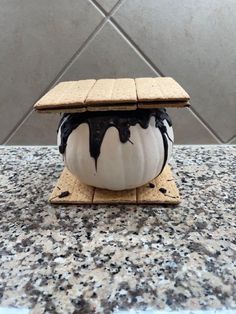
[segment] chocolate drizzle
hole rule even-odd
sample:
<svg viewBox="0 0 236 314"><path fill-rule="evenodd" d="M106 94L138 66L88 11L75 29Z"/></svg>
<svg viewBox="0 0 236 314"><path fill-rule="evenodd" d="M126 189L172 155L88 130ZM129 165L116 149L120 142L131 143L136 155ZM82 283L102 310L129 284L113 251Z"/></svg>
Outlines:
<svg viewBox="0 0 236 314"><path fill-rule="evenodd" d="M61 135L61 141L59 146L59 150L62 155L65 151L68 138L73 130L83 123L87 123L89 127L89 139L90 155L95 159L95 166L97 170L97 163L103 139L108 128L111 127L115 127L118 131L120 140L123 144L129 141L133 144L130 140L130 126L134 126L138 123L144 129L148 128L152 116L155 116L155 124L159 129L162 136L164 148L164 160L161 172L162 171L166 163L168 155L168 139L172 141L167 133L167 129L164 123L165 119L170 127L173 124L165 109L162 109L139 109L132 111L118 111L96 112L75 113L71 114L64 114L59 124L58 131L60 127Z"/></svg>

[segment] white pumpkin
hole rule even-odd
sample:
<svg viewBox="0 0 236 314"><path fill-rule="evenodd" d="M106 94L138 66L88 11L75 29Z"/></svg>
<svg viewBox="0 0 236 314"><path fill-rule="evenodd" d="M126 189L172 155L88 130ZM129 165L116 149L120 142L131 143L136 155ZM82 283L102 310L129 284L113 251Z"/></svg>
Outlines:
<svg viewBox="0 0 236 314"><path fill-rule="evenodd" d="M112 190L120 190L136 188L145 184L160 174L165 158L165 149L161 132L155 124L155 117L152 116L147 128L142 128L139 123L130 127L130 139L125 143L121 143L118 131L115 127L109 127L106 132L102 142L100 154L97 161L97 170L95 166L95 160L90 156L89 141L89 127L87 123L83 123L73 130L69 136L64 154L64 161L67 168L85 184L100 188ZM173 130L165 119L163 124L166 126L167 134L164 134L168 144L167 149L167 161L169 160L172 150L172 143L174 140ZM58 132L58 146L61 142L61 129L62 123Z"/></svg>

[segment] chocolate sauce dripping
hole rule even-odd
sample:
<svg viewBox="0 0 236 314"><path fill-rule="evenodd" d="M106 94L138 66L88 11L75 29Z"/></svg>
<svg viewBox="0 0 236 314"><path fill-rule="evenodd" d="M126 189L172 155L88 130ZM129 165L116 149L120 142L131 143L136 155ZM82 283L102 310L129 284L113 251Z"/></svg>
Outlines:
<svg viewBox="0 0 236 314"><path fill-rule="evenodd" d="M155 118L155 126L159 128L162 136L164 148L164 159L161 171L162 171L166 163L168 155L168 142L167 137L171 140L168 135L166 127L164 124L164 120L166 120L170 127L173 124L165 109L155 109L151 110L147 109L138 109L134 111L119 111L97 112L88 112L82 113L64 114L59 124L58 131L61 126L61 142L59 146L59 150L62 155L65 151L68 138L73 130L83 123L87 123L89 127L89 141L90 155L95 159L95 166L97 170L97 161L100 154L101 145L106 132L109 127L115 127L118 131L120 140L123 144L130 140L130 126L134 126L138 123L141 127L145 129L149 126L150 119L153 115Z"/></svg>
<svg viewBox="0 0 236 314"><path fill-rule="evenodd" d="M163 118L157 119L156 117L156 127L158 127L162 136L164 148L164 159L162 167L160 173L162 172L166 164L168 156L168 143L167 136L171 142L173 142L170 138L167 132L167 129L163 122L165 118L161 117ZM171 121L168 115L168 119L166 119L170 127L171 124ZM167 114L165 110L165 112L166 116Z"/></svg>

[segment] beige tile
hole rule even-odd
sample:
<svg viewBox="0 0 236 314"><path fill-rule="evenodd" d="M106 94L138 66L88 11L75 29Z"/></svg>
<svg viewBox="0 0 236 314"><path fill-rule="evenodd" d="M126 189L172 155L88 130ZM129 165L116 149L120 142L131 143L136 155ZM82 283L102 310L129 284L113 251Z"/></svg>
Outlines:
<svg viewBox="0 0 236 314"><path fill-rule="evenodd" d="M236 60L236 20L232 12L236 12L236 1L188 0L152 0L146 1L138 0L124 2L115 15L115 19L132 39L166 76L173 76L189 93L192 99L192 104L197 112L202 116L222 139L226 141L236 133L236 82L235 78Z"/></svg>
<svg viewBox="0 0 236 314"><path fill-rule="evenodd" d="M151 76L155 75L148 65L143 61L113 28L112 26L108 24L103 29L84 51L79 58L68 70L61 80L75 80L87 78L112 77L125 77L129 76L133 77L140 76ZM17 131L11 139L8 144L55 144L56 138L56 129L58 118L53 114L39 114L33 113Z"/></svg>
<svg viewBox="0 0 236 314"><path fill-rule="evenodd" d="M53 114L41 113L33 112L25 122L16 132L7 144L10 145L56 145L56 141L57 135L56 131L60 118L60 114Z"/></svg>
<svg viewBox="0 0 236 314"><path fill-rule="evenodd" d="M229 144L236 145L236 135L229 143Z"/></svg>
<svg viewBox="0 0 236 314"><path fill-rule="evenodd" d="M100 32L82 53L78 59L68 70L62 78L62 80L73 80L89 78L108 78L127 77L150 76L156 75L153 71L137 54L115 29L108 23L104 27Z"/></svg>
<svg viewBox="0 0 236 314"><path fill-rule="evenodd" d="M116 20L138 46L166 75L174 77L190 94L192 106L225 142L236 134L235 77L236 60L235 33L236 22L231 13L236 9L236 3L223 1L212 4L212 0L188 1L188 5L182 5L184 0L165 0L144 2L140 0L125 1L115 16ZM61 0L42 0L42 2L30 2L23 0L18 4L4 0L1 6L0 19L0 38L1 42L0 57L0 71L5 74L0 76L0 144L23 118L33 104L45 90L49 84L65 66L75 52L102 20L102 16L88 0L70 0L66 3ZM100 31L68 69L61 80L74 80L92 78L156 76L153 70L109 22ZM37 116L32 113L17 130L8 143L15 144L56 144L56 128L59 119L53 115ZM216 139L197 117L186 109L169 109L173 118L176 139L176 143L197 144L217 143ZM115 0L96 0L107 12L118 2Z"/></svg>
<svg viewBox="0 0 236 314"><path fill-rule="evenodd" d="M1 44L0 57L0 144L5 139L15 126L24 116L32 105L37 100L47 87L64 67L90 34L97 26L103 18L102 16L90 2L85 0L70 0L66 1L60 0L53 0L31 1L26 0L16 1L9 1L1 0L0 21L0 40Z"/></svg>
<svg viewBox="0 0 236 314"><path fill-rule="evenodd" d="M175 143L178 144L215 144L219 142L215 138L198 119L188 108L168 108L167 112L168 112L172 120L175 138Z"/></svg>

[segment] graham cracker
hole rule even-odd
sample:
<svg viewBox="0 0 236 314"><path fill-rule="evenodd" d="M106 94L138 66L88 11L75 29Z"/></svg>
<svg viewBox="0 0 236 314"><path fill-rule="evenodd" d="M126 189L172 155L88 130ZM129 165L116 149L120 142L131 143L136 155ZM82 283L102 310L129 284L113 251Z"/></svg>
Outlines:
<svg viewBox="0 0 236 314"><path fill-rule="evenodd" d="M71 204L83 203L84 204L91 204L93 199L94 191L94 187L91 187L84 184L79 181L76 177L72 175L70 171L65 167L61 174L61 175L49 199L50 203ZM67 191L69 191L68 196L62 197L60 197L60 194Z"/></svg>
<svg viewBox="0 0 236 314"><path fill-rule="evenodd" d="M169 102L162 102L144 103L138 103L137 106L138 108L143 109L148 109L163 108L172 108L176 107L180 108L189 107L190 105L190 103L188 102L173 102L167 101Z"/></svg>
<svg viewBox="0 0 236 314"><path fill-rule="evenodd" d="M159 204L163 203L168 204L180 204L180 199L179 192L174 179L170 166L168 164L164 169L160 176L159 176L150 182L141 187L135 189L120 191L111 191L88 186L80 182L75 176L71 174L67 168L64 169L49 199L49 203L62 204ZM61 193L64 193L67 192L65 197L59 197Z"/></svg>
<svg viewBox="0 0 236 314"><path fill-rule="evenodd" d="M190 98L186 91L171 77L157 77L153 78L135 78L138 99L140 102L159 101L168 101L173 100L182 101L187 102Z"/></svg>
<svg viewBox="0 0 236 314"><path fill-rule="evenodd" d="M90 111L123 111L136 110L137 108L137 104L133 104L119 105L114 104L113 106L100 106L92 105L87 107L87 110Z"/></svg>
<svg viewBox="0 0 236 314"><path fill-rule="evenodd" d="M145 185L139 188L137 188L137 203L154 203L156 202L161 203L165 203L176 204L180 203L180 199L179 192L174 179L170 166L166 166L164 170L160 175L150 182L153 187L151 188L150 189L149 185Z"/></svg>
<svg viewBox="0 0 236 314"><path fill-rule="evenodd" d="M103 204L120 203L118 204L125 203L136 203L137 198L136 197L136 189L127 190L121 191L113 191L102 189L100 189L96 188L95 190L93 202L95 204Z"/></svg>
<svg viewBox="0 0 236 314"><path fill-rule="evenodd" d="M57 113L58 112L72 112L97 111L124 110L136 110L137 108L146 108L148 109L166 107L184 107L188 105L189 96L185 90L173 79L169 77L158 77L154 78L130 78L114 79L84 80L60 83L52 89L33 106L37 111Z"/></svg>
<svg viewBox="0 0 236 314"><path fill-rule="evenodd" d="M46 94L40 99L38 101L34 106L35 109L55 109L59 108L62 109L66 107L70 107L74 106L79 107L83 107L87 96L91 88L95 84L96 80L92 79L90 80L84 80L76 81L62 82L57 85L53 88Z"/></svg>
<svg viewBox="0 0 236 314"><path fill-rule="evenodd" d="M41 114L42 113L60 113L64 112L69 113L80 113L88 111L86 107L77 108L79 107L69 108L71 107L61 107L60 109L56 108L57 109L42 109L37 111Z"/></svg>
<svg viewBox="0 0 236 314"><path fill-rule="evenodd" d="M137 102L136 88L134 79L125 78L123 79L101 79L97 80L93 87L90 91L86 100L86 104L96 104L103 103L101 104L110 103L108 104L117 103L128 103Z"/></svg>

